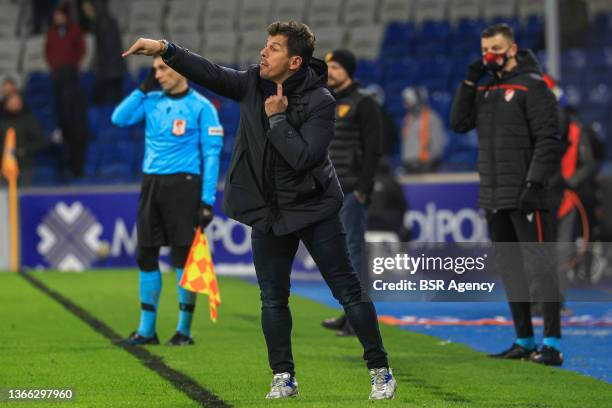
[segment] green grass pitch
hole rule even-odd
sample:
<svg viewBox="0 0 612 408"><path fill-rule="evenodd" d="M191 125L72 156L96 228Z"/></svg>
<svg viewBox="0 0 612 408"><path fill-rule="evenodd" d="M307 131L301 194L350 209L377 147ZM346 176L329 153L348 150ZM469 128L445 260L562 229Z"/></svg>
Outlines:
<svg viewBox="0 0 612 408"><path fill-rule="evenodd" d="M163 359L166 365L185 374L229 405L237 407L370 407L374 404L405 407L612 407L612 385L568 371L538 366L524 362L492 360L464 345L444 343L435 338L391 327L382 327L383 338L399 385L395 401L368 402L369 378L361 357L361 349L356 338L338 338L318 325L323 318L335 315L337 311L297 296L290 298L294 320L293 342L300 396L288 401L264 401L271 378L259 318L259 295L256 287L239 279L220 277L221 299L218 324L210 323L206 299L200 296L192 331L197 344L192 347L147 346L147 350ZM202 407L122 348L118 347L20 276L9 273L0 273L0 388L72 388L75 393L75 401L0 403L9 407ZM139 309L136 271L97 271L82 273L34 273L35 277L123 335L127 335L137 327ZM158 315L158 333L163 343L174 333L177 317L176 275L163 274L164 285Z"/></svg>

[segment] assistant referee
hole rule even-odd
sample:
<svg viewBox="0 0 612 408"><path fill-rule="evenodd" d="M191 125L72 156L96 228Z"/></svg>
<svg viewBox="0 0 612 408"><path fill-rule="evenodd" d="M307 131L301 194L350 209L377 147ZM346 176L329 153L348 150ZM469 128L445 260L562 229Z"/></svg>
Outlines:
<svg viewBox="0 0 612 408"><path fill-rule="evenodd" d="M125 340L128 345L160 344L155 328L158 303L162 285L159 263L159 251L161 246L171 246L171 263L177 270L177 281L180 281L194 234L194 226L201 226L203 230L213 219L212 209L215 199L220 154L223 142L223 129L220 124L216 110L210 101L189 87L187 79L167 66L161 58L155 58L151 72L144 82L118 105L112 116L112 122L119 126L129 126L145 121L145 155L143 165L144 176L141 189L137 226L139 279L141 309L140 326ZM167 345L186 345L193 344L190 331L195 304L195 294L178 286L179 310L179 320L176 332ZM162 90L153 90L160 85Z"/></svg>

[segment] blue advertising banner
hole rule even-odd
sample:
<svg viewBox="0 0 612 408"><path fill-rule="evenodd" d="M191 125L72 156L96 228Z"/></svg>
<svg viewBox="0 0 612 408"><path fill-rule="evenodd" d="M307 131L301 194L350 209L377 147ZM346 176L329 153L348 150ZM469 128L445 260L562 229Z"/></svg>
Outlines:
<svg viewBox="0 0 612 408"><path fill-rule="evenodd" d="M124 188L36 189L24 192L20 197L21 215L22 264L30 268L50 268L62 270L80 270L99 267L136 267L135 261L137 241L136 228L139 188L133 186ZM486 228L476 204L478 185L474 182L435 182L406 183L403 187L411 208L405 215L405 224L412 229L414 240L426 242L482 241L487 239ZM253 274L250 238L250 228L224 216L220 207L222 191L219 191L214 211L217 215L206 231L217 270L226 274ZM316 271L316 267L304 248L300 247L294 267L297 273ZM168 268L168 249L162 249L161 268Z"/></svg>

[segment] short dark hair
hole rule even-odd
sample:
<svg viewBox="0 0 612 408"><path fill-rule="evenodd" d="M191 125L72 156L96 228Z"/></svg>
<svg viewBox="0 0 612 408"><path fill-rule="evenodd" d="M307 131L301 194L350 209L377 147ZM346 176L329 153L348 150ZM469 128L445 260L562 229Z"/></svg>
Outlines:
<svg viewBox="0 0 612 408"><path fill-rule="evenodd" d="M284 22L278 21L274 22L267 27L267 32L269 36L281 35L285 36L287 39L288 52L290 56L298 56L302 57L303 65L308 64L313 54L315 46L315 36L309 27L305 24L291 20Z"/></svg>
<svg viewBox="0 0 612 408"><path fill-rule="evenodd" d="M481 34L481 38L488 38L493 37L500 34L507 39L513 43L515 42L514 31L510 25L503 23L490 26L483 30Z"/></svg>

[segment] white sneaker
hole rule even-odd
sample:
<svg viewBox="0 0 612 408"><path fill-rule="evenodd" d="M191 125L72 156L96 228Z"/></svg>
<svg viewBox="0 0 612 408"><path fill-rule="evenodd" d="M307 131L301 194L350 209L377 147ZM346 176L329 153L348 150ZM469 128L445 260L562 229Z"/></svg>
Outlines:
<svg viewBox="0 0 612 408"><path fill-rule="evenodd" d="M382 367L384 368L372 369L369 370L372 384L371 392L369 398L370 400L393 399L397 385L390 368Z"/></svg>
<svg viewBox="0 0 612 408"><path fill-rule="evenodd" d="M286 372L283 373L275 374L272 381L271 386L271 391L267 394L266 399L276 399L294 397L298 396L298 384L295 377L291 377L290 373Z"/></svg>

